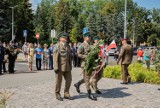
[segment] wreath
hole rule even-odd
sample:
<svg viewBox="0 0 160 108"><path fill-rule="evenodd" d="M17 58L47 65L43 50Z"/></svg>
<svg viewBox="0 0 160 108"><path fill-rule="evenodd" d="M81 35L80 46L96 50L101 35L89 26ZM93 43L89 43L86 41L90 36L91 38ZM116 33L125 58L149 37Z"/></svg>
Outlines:
<svg viewBox="0 0 160 108"><path fill-rule="evenodd" d="M84 69L86 73L87 71L87 74L91 75L93 71L99 69L100 68L100 64L99 64L102 60L102 58L98 55L100 52L100 47L99 46L104 44L104 41L103 40L99 40L97 44L95 46L91 46L90 51L87 56L85 60L85 64Z"/></svg>

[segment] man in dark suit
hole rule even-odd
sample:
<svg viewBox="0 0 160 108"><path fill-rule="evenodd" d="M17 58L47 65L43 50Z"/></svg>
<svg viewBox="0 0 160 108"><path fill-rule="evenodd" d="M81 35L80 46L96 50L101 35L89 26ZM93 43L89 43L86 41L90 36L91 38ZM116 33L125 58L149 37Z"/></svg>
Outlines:
<svg viewBox="0 0 160 108"><path fill-rule="evenodd" d="M49 50L49 69L52 70L53 70L53 44L51 44Z"/></svg>
<svg viewBox="0 0 160 108"><path fill-rule="evenodd" d="M17 45L16 47L13 41L10 41L10 43L6 49L6 53L8 54L9 64L8 65L8 69L10 74L13 73L14 73L15 62L18 54L18 52Z"/></svg>
<svg viewBox="0 0 160 108"><path fill-rule="evenodd" d="M0 75L4 74L2 72L2 65L4 58L5 53L3 45L1 41L0 42Z"/></svg>
<svg viewBox="0 0 160 108"><path fill-rule="evenodd" d="M122 46L117 62L118 65L121 59L122 76L123 82L120 84L127 84L131 82L131 78L129 73L128 70L128 66L131 64L133 56L132 46L127 44L127 43L126 39L123 39L122 42Z"/></svg>

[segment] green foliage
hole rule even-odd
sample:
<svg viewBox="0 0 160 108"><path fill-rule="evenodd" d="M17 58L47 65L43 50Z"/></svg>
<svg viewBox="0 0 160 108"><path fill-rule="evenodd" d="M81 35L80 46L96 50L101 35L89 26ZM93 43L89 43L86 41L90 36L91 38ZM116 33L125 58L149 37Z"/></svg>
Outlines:
<svg viewBox="0 0 160 108"><path fill-rule="evenodd" d="M14 9L15 11L15 24L16 24L15 28L15 32L16 38L14 38L18 41L20 41L20 40L24 42L25 38L24 40L23 34L23 30L27 30L28 31L27 34L27 40L29 41L33 41L34 37L33 39L34 34L33 17L32 9L31 5L32 6L29 0L22 0L16 5L18 6Z"/></svg>
<svg viewBox="0 0 160 108"><path fill-rule="evenodd" d="M121 70L120 66L116 65L118 66L108 66L104 69L104 73L103 76L109 78L120 79L121 77Z"/></svg>
<svg viewBox="0 0 160 108"><path fill-rule="evenodd" d="M12 12L9 7L13 6L18 5L15 9L15 28L16 40L24 41L23 32L24 29L28 30L28 34L27 41L36 41L34 37L35 37L35 32L40 32L40 42L45 40L48 41L50 40L50 35L51 29L55 29L59 33L64 31L68 33L70 37L72 42L81 41L83 40L82 33L82 29L87 26L90 30L92 36L99 35L103 39L109 43L114 39L118 43L123 36L123 26L124 21L123 17L124 9L124 0L42 0L40 4L38 5L35 13L33 13L29 0L2 0L2 3L0 5L0 23L0 35L5 40L9 41L11 38L11 24ZM127 38L132 39L134 34L134 38L136 45L148 41L152 45L160 45L160 9L152 9L148 10L139 6L132 0L127 0Z"/></svg>
<svg viewBox="0 0 160 108"><path fill-rule="evenodd" d="M103 45L104 43L104 41L103 40L99 40L99 41L96 45L91 47L90 50L90 51L85 60L85 63L84 68L87 73L90 74L95 70L95 66L97 68L99 62L97 62L97 59L99 61L98 58L99 60L98 55L98 54L100 51L99 45Z"/></svg>
<svg viewBox="0 0 160 108"><path fill-rule="evenodd" d="M70 38L71 42L75 43L76 41L77 43L77 37L76 39L77 31L78 31L77 28L77 23L75 23L73 28L72 29L70 34Z"/></svg>
<svg viewBox="0 0 160 108"><path fill-rule="evenodd" d="M160 86L160 79L157 72L153 71L154 70L149 70L143 67L142 64L138 63L134 63L136 64L131 64L128 69L129 69L129 72L131 76L132 80L133 81L137 82L141 82L153 84L159 84ZM109 78L111 78L120 79L122 75L121 72L121 67L117 65L115 66L107 66L104 70L103 76Z"/></svg>
<svg viewBox="0 0 160 108"><path fill-rule="evenodd" d="M55 6L55 27L58 33L63 32L70 33L72 26L72 22L71 17L72 19L69 5L69 2L64 0L59 0L59 1Z"/></svg>
<svg viewBox="0 0 160 108"><path fill-rule="evenodd" d="M11 17L9 15L10 13L8 12L12 9L9 9L9 2L4 0L2 0L0 8L0 23L1 21L0 26L0 37L3 36L4 36L11 31L11 27L10 29L11 25L11 20L10 22Z"/></svg>

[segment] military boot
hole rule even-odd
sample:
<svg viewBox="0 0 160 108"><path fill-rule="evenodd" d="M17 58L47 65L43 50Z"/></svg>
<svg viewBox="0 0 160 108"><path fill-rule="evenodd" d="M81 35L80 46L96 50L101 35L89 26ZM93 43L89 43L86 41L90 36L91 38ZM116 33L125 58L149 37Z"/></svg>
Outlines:
<svg viewBox="0 0 160 108"><path fill-rule="evenodd" d="M80 93L80 88L79 90L81 83L80 81L77 83L73 85L75 86L78 93Z"/></svg>
<svg viewBox="0 0 160 108"><path fill-rule="evenodd" d="M88 92L88 98L95 101L97 100L97 98L93 96L93 93L92 95L91 90L86 91Z"/></svg>

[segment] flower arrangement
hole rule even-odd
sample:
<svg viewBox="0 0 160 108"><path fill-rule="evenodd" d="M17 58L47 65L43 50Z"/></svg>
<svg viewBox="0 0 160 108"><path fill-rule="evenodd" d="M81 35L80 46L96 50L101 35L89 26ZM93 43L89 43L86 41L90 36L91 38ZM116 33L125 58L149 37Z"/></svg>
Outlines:
<svg viewBox="0 0 160 108"><path fill-rule="evenodd" d="M85 60L85 64L84 68L88 75L89 73L89 75L92 74L93 71L99 69L100 68L100 64L98 63L102 62L102 59L100 55L99 56L100 50L100 45L104 44L104 41L103 40L99 40L99 41L95 46L91 46L90 51L87 56Z"/></svg>

